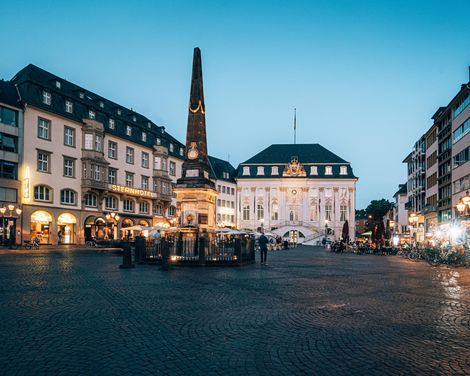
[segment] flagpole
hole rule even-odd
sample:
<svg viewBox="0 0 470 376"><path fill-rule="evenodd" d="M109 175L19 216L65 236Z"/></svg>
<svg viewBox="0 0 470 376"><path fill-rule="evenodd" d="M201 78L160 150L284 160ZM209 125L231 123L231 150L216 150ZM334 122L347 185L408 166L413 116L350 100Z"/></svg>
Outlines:
<svg viewBox="0 0 470 376"><path fill-rule="evenodd" d="M294 108L294 144L296 144L296 108Z"/></svg>

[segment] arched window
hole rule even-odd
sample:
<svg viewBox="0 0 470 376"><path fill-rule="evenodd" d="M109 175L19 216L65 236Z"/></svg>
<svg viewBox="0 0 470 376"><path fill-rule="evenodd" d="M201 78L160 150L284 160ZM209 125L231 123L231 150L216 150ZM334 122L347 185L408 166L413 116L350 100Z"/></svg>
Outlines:
<svg viewBox="0 0 470 376"><path fill-rule="evenodd" d="M264 218L264 206L260 204L258 204L257 207L257 220L265 219Z"/></svg>
<svg viewBox="0 0 470 376"><path fill-rule="evenodd" d="M250 218L250 206L248 205L244 205L243 208L243 220L249 220Z"/></svg>
<svg viewBox="0 0 470 376"><path fill-rule="evenodd" d="M117 210L118 208L117 201L116 197L112 196L107 196L105 200L105 209L110 210Z"/></svg>
<svg viewBox="0 0 470 376"><path fill-rule="evenodd" d="M123 201L123 211L128 212L134 212L134 201L129 199L127 199Z"/></svg>
<svg viewBox="0 0 470 376"><path fill-rule="evenodd" d="M325 204L325 220L331 221L332 219L332 206L331 204L327 204L326 206Z"/></svg>
<svg viewBox="0 0 470 376"><path fill-rule="evenodd" d="M84 197L84 205L88 207L97 207L97 197L96 195L91 193L87 193Z"/></svg>
<svg viewBox="0 0 470 376"><path fill-rule="evenodd" d="M76 205L76 192L72 190L68 189L64 189L60 191L60 196L61 204L72 205Z"/></svg>
<svg viewBox="0 0 470 376"><path fill-rule="evenodd" d="M157 204L153 206L153 210L155 215L163 215L163 206L161 204Z"/></svg>
<svg viewBox="0 0 470 376"><path fill-rule="evenodd" d="M34 200L37 201L51 202L52 200L52 189L47 186L43 185L39 185L34 187Z"/></svg>
<svg viewBox="0 0 470 376"><path fill-rule="evenodd" d="M139 204L139 209L140 213L144 213L145 214L149 213L149 203L145 201L141 201Z"/></svg>
<svg viewBox="0 0 470 376"><path fill-rule="evenodd" d="M310 220L312 221L316 221L317 219L317 215L318 211L317 209L317 205L316 203L312 203L310 207Z"/></svg>

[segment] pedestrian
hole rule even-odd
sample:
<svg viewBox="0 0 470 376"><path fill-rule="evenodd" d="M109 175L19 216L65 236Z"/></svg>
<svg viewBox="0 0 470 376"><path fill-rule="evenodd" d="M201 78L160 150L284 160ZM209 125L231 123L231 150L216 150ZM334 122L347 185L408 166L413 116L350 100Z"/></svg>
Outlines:
<svg viewBox="0 0 470 376"><path fill-rule="evenodd" d="M62 242L62 230L59 230L57 235L58 237L58 244L61 244Z"/></svg>
<svg viewBox="0 0 470 376"><path fill-rule="evenodd" d="M159 254L161 250L160 248L161 240L161 235L160 230L158 230L153 234L154 242L154 250L155 254Z"/></svg>
<svg viewBox="0 0 470 376"><path fill-rule="evenodd" d="M266 264L267 258L267 245L269 241L267 237L264 235L264 231L259 238L258 241L260 248L261 264Z"/></svg>

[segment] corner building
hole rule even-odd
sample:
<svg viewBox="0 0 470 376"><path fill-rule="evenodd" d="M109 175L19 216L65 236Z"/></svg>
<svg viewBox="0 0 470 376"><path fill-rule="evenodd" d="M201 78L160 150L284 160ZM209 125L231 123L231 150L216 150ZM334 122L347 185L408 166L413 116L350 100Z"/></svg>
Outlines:
<svg viewBox="0 0 470 376"><path fill-rule="evenodd" d="M354 240L355 230L355 186L357 179L354 175L350 163L318 144L280 144L272 145L239 165L236 178L237 184L237 228L256 230L265 229L283 237L288 237L297 242L321 240L325 236L331 240L341 238L344 222L348 221L350 238Z"/></svg>
<svg viewBox="0 0 470 376"><path fill-rule="evenodd" d="M57 244L59 230L64 244L81 244L93 237L113 239L122 237L122 228L138 225L149 226L164 222L176 215L176 203L171 189L181 167L184 146L165 131L164 127L158 126L144 116L32 65L28 65L10 81L18 87L24 114L24 153L19 175L23 213L22 237L27 240L39 234L43 244ZM118 221L105 214L118 214Z"/></svg>

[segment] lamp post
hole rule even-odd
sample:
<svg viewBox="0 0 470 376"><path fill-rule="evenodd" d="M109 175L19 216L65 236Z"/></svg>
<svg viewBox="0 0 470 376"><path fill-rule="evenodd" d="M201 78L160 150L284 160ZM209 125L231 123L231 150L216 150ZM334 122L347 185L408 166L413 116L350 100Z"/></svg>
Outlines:
<svg viewBox="0 0 470 376"><path fill-rule="evenodd" d="M121 217L117 214L119 213L112 212L105 214L105 217L108 223L111 223L111 228L112 240L114 240L115 236L114 231L115 225L119 219Z"/></svg>

